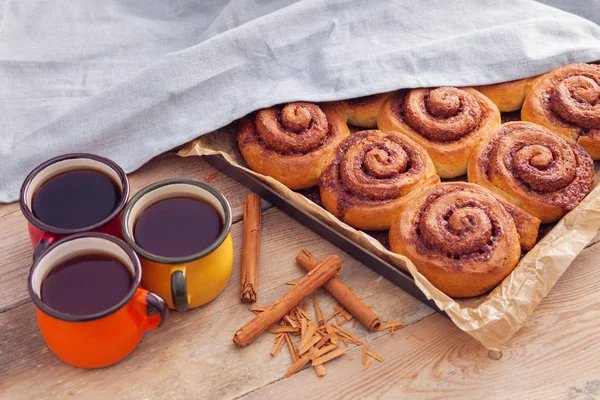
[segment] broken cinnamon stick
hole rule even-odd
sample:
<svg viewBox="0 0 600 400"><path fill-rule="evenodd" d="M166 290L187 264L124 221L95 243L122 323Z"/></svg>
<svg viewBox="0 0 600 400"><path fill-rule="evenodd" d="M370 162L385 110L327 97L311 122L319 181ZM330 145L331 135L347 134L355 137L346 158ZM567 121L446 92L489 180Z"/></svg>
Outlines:
<svg viewBox="0 0 600 400"><path fill-rule="evenodd" d="M338 278L331 278L324 286L341 304L348 311L364 326L370 331L375 331L381 323L379 317L366 305L345 285ZM305 270L310 271L318 264L318 261L308 250L304 249L296 256L296 260Z"/></svg>
<svg viewBox="0 0 600 400"><path fill-rule="evenodd" d="M263 312L255 317L235 333L233 340L238 346L243 347L249 344L253 341L268 328L286 316L292 309L300 304L306 297L310 295L317 289L322 286L336 274L338 273L342 266L341 259L335 255L327 258L321 262L308 274L298 282L298 284L291 288L287 294Z"/></svg>
<svg viewBox="0 0 600 400"><path fill-rule="evenodd" d="M247 303L252 303L257 300L258 280L258 265L260 241L261 208L260 203L260 197L254 193L250 193L247 197L244 206L244 212L243 216L244 226L244 235L242 251L241 272L241 301Z"/></svg>

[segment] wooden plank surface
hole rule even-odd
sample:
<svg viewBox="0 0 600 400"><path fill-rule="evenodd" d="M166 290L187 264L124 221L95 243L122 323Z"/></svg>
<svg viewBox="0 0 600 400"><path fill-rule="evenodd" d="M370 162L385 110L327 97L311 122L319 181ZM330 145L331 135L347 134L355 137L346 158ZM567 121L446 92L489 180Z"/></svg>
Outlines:
<svg viewBox="0 0 600 400"><path fill-rule="evenodd" d="M258 305L272 304L290 288L284 281L299 279L305 273L294 262L295 254L305 246L319 258L338 253L345 263L341 278L384 319L403 319L407 327L393 334L368 334L361 326L347 329L368 341L367 345L385 358L383 363L373 363L367 371L361 372L360 346L339 359L326 364L327 376L318 379L310 367L287 379L282 378L291 361L285 349L274 359L269 355L273 342L273 335L266 333L247 348L239 349L231 341L234 331L254 316L239 301L239 269L242 223L238 222L231 228L237 254L233 273L227 288L216 300L204 307L183 313L172 312L166 324L157 331L149 332L133 354L118 364L99 370L84 370L68 366L52 355L39 335L32 306L25 289L31 253L23 217L11 205L0 208L0 353L0 398L64 398L71 395L81 398L210 398L382 398L414 397L419 398L557 398L590 399L600 396L600 323L600 274L595 273L600 244L589 247L581 254L502 354L491 354L452 324L313 233L272 207L263 213ZM133 191L159 179L182 176L203 179L215 170L199 158L178 159L167 155L153 161L131 177ZM220 173L211 183L220 188L228 198L239 222L246 189ZM318 299L326 315L336 302L323 291ZM424 339L406 338L411 331Z"/></svg>
<svg viewBox="0 0 600 400"><path fill-rule="evenodd" d="M600 276L594 267L600 257L600 244L583 251L502 353L490 352L473 339L461 332L448 320L437 314L395 333L371 341L367 345L378 353L386 356L385 363L374 363L365 373L355 361L360 357L360 349L353 350L343 359L333 361L327 365L328 375L321 379L315 379L311 370L304 370L292 379L281 380L251 394L246 398L297 398L296 393L302 393L307 399L316 396L327 398L395 398L406 395L414 398L465 399L469 398L584 399L600 399L600 290ZM407 338L411 332L425 340L421 342L413 337ZM352 363L348 357L356 358Z"/></svg>
<svg viewBox="0 0 600 400"><path fill-rule="evenodd" d="M59 361L47 349L37 330L32 302L0 314L0 375L4 376L0 383L0 389L13 396L25 398L39 398L49 393L57 397L73 394L103 398L112 395L122 398L162 398L161 392L167 389L170 396L192 398L231 398L250 392L281 378L291 362L288 355L284 352L274 359L269 356L274 336L266 333L248 348L239 349L231 342L235 331L254 316L239 300L239 272L240 246L236 245L236 262L230 282L225 291L207 306L184 313L173 312L165 325L158 330L147 334L139 348L129 357L117 365L97 371L88 371L71 367ZM432 313L430 309L414 299L277 210L272 208L263 214L263 232L270 232L268 238L263 238L261 246L258 304L268 305L273 303L290 288L284 281L300 279L305 271L295 263L295 256L302 247L309 248L318 258L335 253L340 255L344 262L344 269L340 277L362 298L386 319L402 319L409 323L417 321ZM319 299L325 314L332 313L335 301L324 293ZM234 243L241 244L242 224L237 222L232 231ZM366 339L382 335L368 333L358 326L354 333ZM123 382L132 382L134 390L128 385ZM144 383L136 384L140 378ZM44 381L48 386L38 384Z"/></svg>

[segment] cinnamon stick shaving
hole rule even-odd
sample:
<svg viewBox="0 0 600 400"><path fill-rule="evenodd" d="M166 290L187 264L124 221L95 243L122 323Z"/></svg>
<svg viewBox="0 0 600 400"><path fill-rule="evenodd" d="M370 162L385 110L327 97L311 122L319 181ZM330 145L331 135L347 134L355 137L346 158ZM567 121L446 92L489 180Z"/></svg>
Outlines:
<svg viewBox="0 0 600 400"><path fill-rule="evenodd" d="M260 197L254 193L250 193L247 197L244 204L244 236L242 250L241 273L241 301L247 303L256 303L258 287L258 267L260 240L261 209L260 202Z"/></svg>
<svg viewBox="0 0 600 400"><path fill-rule="evenodd" d="M257 315L265 311L269 307L251 307L247 309Z"/></svg>
<svg viewBox="0 0 600 400"><path fill-rule="evenodd" d="M313 356L313 359L320 357L335 349L337 349L337 346L332 344L323 347L317 350Z"/></svg>
<svg viewBox="0 0 600 400"><path fill-rule="evenodd" d="M317 334L316 334L310 338L305 344L300 346L299 349L299 354L301 355L305 353L312 347L318 343L321 338L321 336Z"/></svg>
<svg viewBox="0 0 600 400"><path fill-rule="evenodd" d="M214 179L214 178L221 172L217 170L210 174L205 178L204 182L208 183Z"/></svg>
<svg viewBox="0 0 600 400"><path fill-rule="evenodd" d="M284 334L279 333L276 337L274 346L270 354L274 357L279 353L285 342L285 338Z"/></svg>
<svg viewBox="0 0 600 400"><path fill-rule="evenodd" d="M303 309L301 308L297 308L296 311L299 315L300 316L308 320L309 321L313 319L307 314L307 312ZM306 305L306 304L307 303L303 304Z"/></svg>
<svg viewBox="0 0 600 400"><path fill-rule="evenodd" d="M409 379L410 379L414 378L418 376L419 372L414 372L412 373L404 378Z"/></svg>
<svg viewBox="0 0 600 400"><path fill-rule="evenodd" d="M380 374L380 376L384 376L387 375L393 371L393 369L389 369L385 371Z"/></svg>
<svg viewBox="0 0 600 400"><path fill-rule="evenodd" d="M289 377L291 376L298 371L311 360L312 355L314 354L315 350L316 349L312 348L310 350L296 361L295 361L293 365L289 367L288 371L286 372L285 377Z"/></svg>
<svg viewBox="0 0 600 400"><path fill-rule="evenodd" d="M345 309L359 321L364 326L370 331L376 330L381 323L379 317L369 308L346 286L337 278L333 278L324 285L325 289L335 297ZM307 249L302 249L296 258L297 262L307 271L312 271L319 262Z"/></svg>
<svg viewBox="0 0 600 400"><path fill-rule="evenodd" d="M266 331L270 333L286 333L284 332L292 333L296 333L300 332L300 329L295 327L285 326L277 326L269 328Z"/></svg>
<svg viewBox="0 0 600 400"><path fill-rule="evenodd" d="M296 328L300 327L299 326L295 320L293 319L288 315L287 314L284 318L292 327Z"/></svg>
<svg viewBox="0 0 600 400"><path fill-rule="evenodd" d="M315 335L317 330L317 326L313 323L309 323L304 334L302 336L299 347L301 348L309 342ZM302 321L307 321L304 319L302 319ZM320 336L317 337L320 339Z"/></svg>
<svg viewBox="0 0 600 400"><path fill-rule="evenodd" d="M313 369L314 369L317 376L322 377L326 375L326 371L324 365L317 365L319 366L314 366Z"/></svg>
<svg viewBox="0 0 600 400"><path fill-rule="evenodd" d="M323 346L327 341L331 341L332 336L336 334L332 332L327 334L320 339L319 342L316 343L315 347L319 348ZM333 342L331 343L337 345L337 343L333 343Z"/></svg>
<svg viewBox="0 0 600 400"><path fill-rule="evenodd" d="M333 312L333 313L326 317L325 318L324 320L326 323L337 315L341 312L341 309L339 309Z"/></svg>
<svg viewBox="0 0 600 400"><path fill-rule="evenodd" d="M308 321L304 318L302 318L301 321L301 328L300 330L301 334L301 338L304 338L305 336L308 325Z"/></svg>
<svg viewBox="0 0 600 400"><path fill-rule="evenodd" d="M313 296L313 306L315 311L315 315L319 326L321 326L325 323L322 311L318 303L317 296L315 293Z"/></svg>
<svg viewBox="0 0 600 400"><path fill-rule="evenodd" d="M293 343L291 339L291 337L289 333L285 333L284 336L285 336L285 340L287 344L289 351L293 361L296 362L299 358L299 356Z"/></svg>
<svg viewBox="0 0 600 400"><path fill-rule="evenodd" d="M383 358L375 353L371 350L368 350L367 353L370 356L374 359L380 362L383 362L384 360Z"/></svg>
<svg viewBox="0 0 600 400"><path fill-rule="evenodd" d="M328 334L332 335L330 337L330 339L332 343L337 345L339 343L338 340L337 336L333 327L331 324L326 324L325 326L328 333Z"/></svg>
<svg viewBox="0 0 600 400"><path fill-rule="evenodd" d="M337 334L346 338L351 343L359 345L364 343L364 341L363 340L348 332L338 326L333 326L333 328Z"/></svg>
<svg viewBox="0 0 600 400"><path fill-rule="evenodd" d="M363 372L367 370L371 364L372 363L372 359L370 357L364 364L362 368L362 370Z"/></svg>
<svg viewBox="0 0 600 400"><path fill-rule="evenodd" d="M438 379L439 379L442 373L443 372L439 371L437 373L436 371L435 378Z"/></svg>
<svg viewBox="0 0 600 400"><path fill-rule="evenodd" d="M396 321L391 321L384 324L380 325L377 331L384 331L391 328L391 330L395 330L393 329L403 325L403 321L399 320L394 320Z"/></svg>
<svg viewBox="0 0 600 400"><path fill-rule="evenodd" d="M312 363L313 366L317 366L325 363L326 362L330 361L346 353L346 349L344 348L338 348L334 350L333 350L322 356L313 360Z"/></svg>

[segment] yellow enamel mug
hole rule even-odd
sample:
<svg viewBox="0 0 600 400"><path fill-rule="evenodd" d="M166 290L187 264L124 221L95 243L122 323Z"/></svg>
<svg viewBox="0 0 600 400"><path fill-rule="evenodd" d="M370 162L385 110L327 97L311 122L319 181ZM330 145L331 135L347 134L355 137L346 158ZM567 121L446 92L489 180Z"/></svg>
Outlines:
<svg viewBox="0 0 600 400"><path fill-rule="evenodd" d="M123 211L121 227L124 239L138 253L142 266L142 287L155 293L164 299L169 307L181 311L204 305L217 297L225 287L231 274L233 262L233 245L230 233L232 218L230 205L222 193L207 183L189 179L168 179L149 185L138 192L129 202ZM223 228L216 240L207 247L198 249L196 253L182 257L166 257L153 254L143 249L136 243L133 233L136 220L145 209L159 201L174 197L187 197L196 198L212 205L219 213L223 222Z"/></svg>

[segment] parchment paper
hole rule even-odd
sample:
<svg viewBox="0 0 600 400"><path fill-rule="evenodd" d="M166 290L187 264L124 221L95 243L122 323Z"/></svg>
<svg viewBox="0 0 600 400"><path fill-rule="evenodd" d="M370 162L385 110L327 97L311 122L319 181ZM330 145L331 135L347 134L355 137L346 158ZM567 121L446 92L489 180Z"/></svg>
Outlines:
<svg viewBox="0 0 600 400"><path fill-rule="evenodd" d="M593 238L600 227L600 188L598 184L600 173L597 166L593 190L578 206L556 224L536 246L523 257L515 269L503 282L487 295L469 299L452 299L433 286L416 268L408 258L391 252L374 238L342 222L330 213L302 195L291 190L274 179L254 172L248 169L237 147L234 124L203 136L185 146L178 154L183 157L220 154L230 163L265 182L296 206L310 213L370 251L410 274L424 294L446 312L454 323L489 349L499 351L514 335L576 257Z"/></svg>

